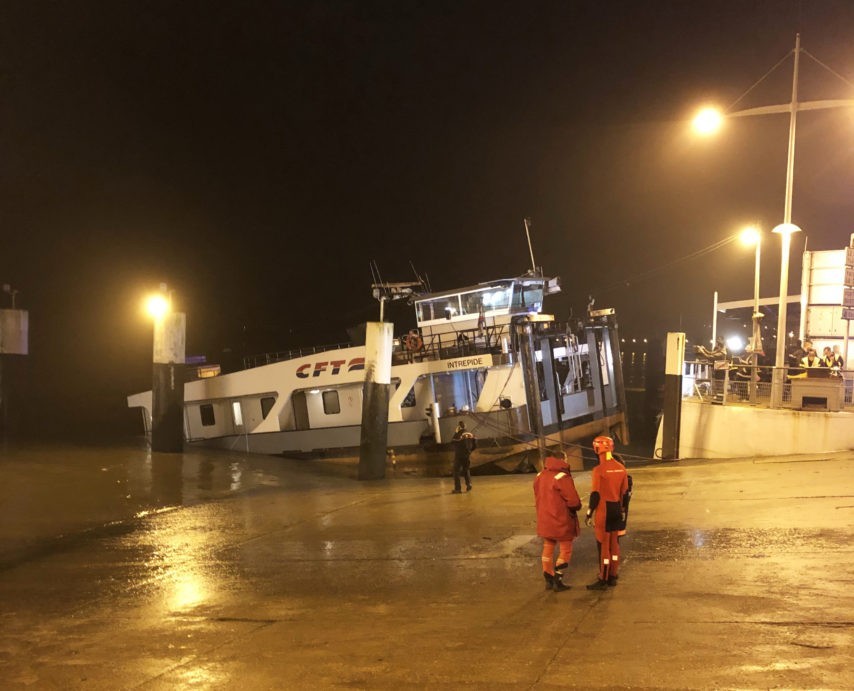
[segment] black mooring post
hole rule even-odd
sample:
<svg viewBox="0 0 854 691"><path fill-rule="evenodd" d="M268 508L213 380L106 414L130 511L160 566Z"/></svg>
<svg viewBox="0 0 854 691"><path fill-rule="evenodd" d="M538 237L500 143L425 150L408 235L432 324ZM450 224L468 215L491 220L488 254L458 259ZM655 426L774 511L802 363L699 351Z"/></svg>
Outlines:
<svg viewBox="0 0 854 691"><path fill-rule="evenodd" d="M383 479L385 475L388 432L389 403L391 387L391 358L393 342L393 324L388 322L369 322L366 331L365 381L363 389L363 400L361 434L358 476L358 480L370 480Z"/></svg>
<svg viewBox="0 0 854 691"><path fill-rule="evenodd" d="M546 454L544 435L539 382L537 373L533 329L532 323L526 319L515 323L515 332L517 339L525 389L530 431L535 434L537 439L538 453L536 465L538 470L542 469L543 460Z"/></svg>
<svg viewBox="0 0 854 691"><path fill-rule="evenodd" d="M12 309L0 309L0 439L4 440L12 437L17 430L21 414L18 404L25 389L22 374L25 370L25 358L28 354L28 311L14 308ZM6 292L11 292L7 285Z"/></svg>
<svg viewBox="0 0 854 691"><path fill-rule="evenodd" d="M183 423L184 389L184 372L186 333L186 314L177 312L171 312L155 320L154 331L152 404L151 449L157 452L178 453L183 451L184 436Z"/></svg>
<svg viewBox="0 0 854 691"><path fill-rule="evenodd" d="M662 420L662 460L679 460L679 455L682 393L682 375L684 363L685 334L680 332L672 332L667 334L664 391L664 400Z"/></svg>

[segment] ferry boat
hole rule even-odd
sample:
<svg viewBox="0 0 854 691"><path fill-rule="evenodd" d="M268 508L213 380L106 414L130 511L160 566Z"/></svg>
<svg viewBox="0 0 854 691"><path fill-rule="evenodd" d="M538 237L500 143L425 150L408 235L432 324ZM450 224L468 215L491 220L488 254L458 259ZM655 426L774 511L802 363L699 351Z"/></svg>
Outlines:
<svg viewBox="0 0 854 691"><path fill-rule="evenodd" d="M446 451L457 424L463 419L479 439L479 449L508 453L551 440L570 441L605 431L629 441L616 318L613 310L600 310L570 324L560 324L542 311L544 298L560 291L559 279L546 277L537 269L522 276L495 280L459 289L433 293L418 291L414 284L400 284L414 306L417 327L395 339L392 356L392 390L389 407L388 446L400 454L428 454ZM187 443L276 455L359 455L365 360L365 344L347 344L265 355L246 360L242 371L188 380L184 387L184 432ZM128 396L128 407L141 409L146 432L151 430L152 392L148 391ZM382 305L390 285L374 287Z"/></svg>

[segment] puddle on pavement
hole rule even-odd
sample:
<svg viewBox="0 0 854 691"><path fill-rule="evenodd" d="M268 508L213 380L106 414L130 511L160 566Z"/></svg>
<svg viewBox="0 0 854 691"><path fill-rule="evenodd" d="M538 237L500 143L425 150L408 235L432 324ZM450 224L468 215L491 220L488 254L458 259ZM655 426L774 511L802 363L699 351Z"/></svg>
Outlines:
<svg viewBox="0 0 854 691"><path fill-rule="evenodd" d="M751 529L683 530L662 530L630 531L624 539L625 549L634 560L663 561L674 561L685 558L720 557L729 554L756 558L788 551L819 551L826 548L833 549L838 543L838 535L830 531L823 531L795 529Z"/></svg>

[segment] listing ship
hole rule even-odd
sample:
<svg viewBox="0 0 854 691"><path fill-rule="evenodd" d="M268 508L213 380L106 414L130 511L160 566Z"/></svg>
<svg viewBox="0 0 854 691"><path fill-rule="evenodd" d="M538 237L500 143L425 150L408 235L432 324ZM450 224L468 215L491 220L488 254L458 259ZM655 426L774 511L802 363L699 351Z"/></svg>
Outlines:
<svg viewBox="0 0 854 691"><path fill-rule="evenodd" d="M479 449L508 455L550 442L567 442L606 431L627 442L628 432L616 316L611 309L588 312L586 319L563 325L542 311L544 298L560 291L559 280L533 270L520 277L495 280L460 289L433 293L419 291L416 284L375 285L374 295L382 301L394 292L407 294L415 309L416 328L395 339L392 355L392 382L388 418L388 446L398 453L423 457L445 453L457 425L462 419L480 440ZM359 455L366 350L363 345L326 346L249 358L241 371L187 381L184 387L184 428L186 443L276 455ZM151 430L152 392L129 395L128 406L141 408L146 432Z"/></svg>

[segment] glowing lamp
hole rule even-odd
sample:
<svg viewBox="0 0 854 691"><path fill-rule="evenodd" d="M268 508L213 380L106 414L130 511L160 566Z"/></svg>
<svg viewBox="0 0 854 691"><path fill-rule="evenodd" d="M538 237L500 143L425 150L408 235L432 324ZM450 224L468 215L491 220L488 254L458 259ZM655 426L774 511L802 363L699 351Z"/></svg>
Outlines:
<svg viewBox="0 0 854 691"><path fill-rule="evenodd" d="M153 294L147 298L145 305L146 312L154 319L157 320L162 319L170 310L169 300L163 294Z"/></svg>
<svg viewBox="0 0 854 691"><path fill-rule="evenodd" d="M727 338L726 343L728 349L732 352L740 352L744 348L745 344L743 339L740 336L734 335Z"/></svg>
<svg viewBox="0 0 854 691"><path fill-rule="evenodd" d="M790 223L784 223L776 226L771 232L785 236L790 236L794 233L802 231L797 225Z"/></svg>
<svg viewBox="0 0 854 691"><path fill-rule="evenodd" d="M759 230L754 226L746 226L741 232L739 236L741 242L746 246L754 246L759 244L761 235Z"/></svg>
<svg viewBox="0 0 854 691"><path fill-rule="evenodd" d="M703 107L693 119L693 128L696 133L702 136L708 136L713 134L720 130L723 122L723 115L717 108L709 107Z"/></svg>

